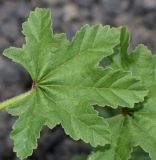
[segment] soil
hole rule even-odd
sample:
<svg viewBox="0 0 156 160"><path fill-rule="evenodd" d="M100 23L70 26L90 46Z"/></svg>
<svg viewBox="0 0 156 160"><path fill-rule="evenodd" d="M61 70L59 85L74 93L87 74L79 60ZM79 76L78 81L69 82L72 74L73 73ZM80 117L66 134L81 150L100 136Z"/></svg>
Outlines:
<svg viewBox="0 0 156 160"><path fill-rule="evenodd" d="M156 51L156 2L155 0L41 0L0 0L0 52L1 54L6 47L13 46L20 47L25 41L23 36L21 33L21 25L26 19L30 11L36 7L46 7L51 8L53 16L53 22L54 32L58 33L63 32L67 33L69 39L72 39L78 29L85 24L95 24L100 23L104 24L109 24L113 26L127 26L132 33L132 42L130 48L134 48L138 43L142 43L146 45L151 49L153 53ZM45 127L42 132L40 140L38 141L39 145L29 160L70 160L74 155L87 154L90 152L90 146L85 144L82 142L76 142L66 136L63 130L59 125L55 129L51 130ZM0 54L0 101L4 100L24 92L31 88L32 82L28 74L21 66L12 62ZM18 160L15 153L13 153L13 143L9 137L10 131L15 119L9 115L3 110L0 114L0 160Z"/></svg>

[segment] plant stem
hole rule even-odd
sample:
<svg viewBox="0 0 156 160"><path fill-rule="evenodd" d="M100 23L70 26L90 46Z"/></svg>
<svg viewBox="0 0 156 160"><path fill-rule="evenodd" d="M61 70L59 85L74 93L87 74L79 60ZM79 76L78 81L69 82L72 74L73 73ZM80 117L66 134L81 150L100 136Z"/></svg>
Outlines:
<svg viewBox="0 0 156 160"><path fill-rule="evenodd" d="M32 90L27 92L12 98L1 103L0 104L0 110L4 109L11 106L21 100L28 96L32 93Z"/></svg>

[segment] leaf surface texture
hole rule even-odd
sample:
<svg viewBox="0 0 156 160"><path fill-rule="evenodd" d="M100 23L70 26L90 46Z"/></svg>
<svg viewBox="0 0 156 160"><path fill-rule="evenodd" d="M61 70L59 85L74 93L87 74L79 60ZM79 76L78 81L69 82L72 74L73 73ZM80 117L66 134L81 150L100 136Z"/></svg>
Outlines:
<svg viewBox="0 0 156 160"><path fill-rule="evenodd" d="M54 34L51 28L51 15L50 10L37 8L35 11L31 12L28 21L23 24L23 33L26 38L26 43L20 48L15 48L13 47L5 50L4 55L16 62L24 66L31 76L33 83L31 94L13 105L8 110L9 113L19 117L13 128L12 137L15 144L14 149L19 157L23 159L32 154L33 149L37 148L37 140L43 125L47 125L51 128L53 128L58 124L62 125L66 133L76 140L81 139L93 146L104 145L110 142L111 135L108 126L108 122L98 116L97 112L93 109L91 105L96 104L103 106L107 105L115 108L118 106L133 108L134 104L143 100L147 92L144 88L143 90L139 80L133 77L131 73L123 71L119 69L115 70L108 68L105 69L98 67L100 61L104 58L113 54L114 47L119 44L120 29L111 28L108 26L97 25L92 27L87 25L82 28L74 37L70 43L64 34Z"/></svg>

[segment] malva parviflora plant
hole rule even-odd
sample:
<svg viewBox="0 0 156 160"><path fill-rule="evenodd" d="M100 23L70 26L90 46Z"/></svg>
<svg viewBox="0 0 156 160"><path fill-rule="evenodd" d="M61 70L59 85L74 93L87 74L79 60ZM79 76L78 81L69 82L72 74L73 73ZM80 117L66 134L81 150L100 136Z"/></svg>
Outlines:
<svg viewBox="0 0 156 160"><path fill-rule="evenodd" d="M22 65L28 72L33 80L32 89L27 92L9 100L5 101L0 104L0 109L5 109L11 114L18 117L10 137L14 140L14 150L20 159L24 159L31 155L34 149L37 148L37 140L44 125L52 129L59 124L63 127L66 133L75 140L82 140L97 149L89 156L89 160L128 160L131 154L133 147L140 146L149 154L152 160L156 160L156 91L156 58L144 45L140 45L129 55L127 51L130 37L126 28L112 28L108 26L97 25L93 26L86 25L79 30L71 41L68 41L65 34L54 34L51 28L51 11L48 9L40 9L38 8L31 12L28 21L23 24L23 33L27 42L20 48L16 48L12 47L4 51L5 56ZM93 105L104 107L108 106L114 109L121 108L121 114L110 118L105 118L99 115ZM103 60L108 64L103 67L98 64ZM111 145L106 149L101 149L107 144Z"/></svg>

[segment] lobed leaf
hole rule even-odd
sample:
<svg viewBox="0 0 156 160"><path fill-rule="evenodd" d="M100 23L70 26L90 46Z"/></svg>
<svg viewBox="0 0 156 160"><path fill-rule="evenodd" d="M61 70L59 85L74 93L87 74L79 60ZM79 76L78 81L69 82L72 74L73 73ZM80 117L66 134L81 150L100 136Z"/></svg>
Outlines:
<svg viewBox="0 0 156 160"><path fill-rule="evenodd" d="M19 101L11 105L7 112L19 117L13 128L12 136L11 136L14 141L15 145L14 149L18 156L23 159L32 154L33 149L37 148L37 140L43 125L47 125L51 128L54 128L57 124L61 124L67 133L76 140L81 139L94 146L103 145L110 143L111 134L110 133L107 121L99 117L91 105L98 104L103 106L108 105L114 107L120 106L133 108L135 102L136 103L142 101L147 94L147 92L141 85L140 81L133 77L130 72L125 72L120 70L104 69L98 67L100 61L105 57L112 55L114 47L119 43L120 29L111 28L108 26L97 25L92 27L87 25L80 30L75 36L71 42L69 42L64 34L53 34L51 27L51 15L50 10L37 8L35 11L31 12L29 19L23 26L23 32L26 37L26 44L24 44L22 48L9 48L4 51L4 55L16 62L24 66L32 78L33 82L31 93Z"/></svg>
<svg viewBox="0 0 156 160"><path fill-rule="evenodd" d="M103 160L107 159L112 160L127 160L131 157L131 153L134 147L139 146L150 155L151 160L155 160L156 158L155 145L156 147L156 135L155 137L156 129L156 91L155 93L156 87L156 74L155 70L156 66L156 60L155 55L152 56L151 52L143 45L139 45L132 53L128 55L127 51L121 52L121 51L125 49L121 49L123 45L119 45L118 51L116 49L116 54L110 57L109 56L110 63L111 68L119 68L125 71L131 71L132 75L136 76L143 81L144 86L150 91L147 97L144 102L135 105L133 110L127 108L123 110L121 114L112 118L107 119L111 128L113 134L112 138L113 137L110 149L101 151L97 151L90 156L89 160ZM129 34L125 34L125 38L121 36L121 44L127 45L128 41L125 41L125 39L130 39L126 36ZM122 32L126 32L124 28ZM125 57L122 60L123 55Z"/></svg>

